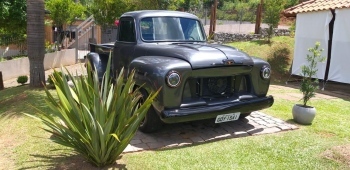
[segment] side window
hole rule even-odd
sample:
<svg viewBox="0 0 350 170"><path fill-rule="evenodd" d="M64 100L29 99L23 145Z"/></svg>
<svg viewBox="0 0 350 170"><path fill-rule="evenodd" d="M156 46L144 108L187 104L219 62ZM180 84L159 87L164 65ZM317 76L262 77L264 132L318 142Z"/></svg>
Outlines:
<svg viewBox="0 0 350 170"><path fill-rule="evenodd" d="M135 25L133 20L131 19L122 19L120 20L119 29L119 41L128 42L136 42L135 33Z"/></svg>

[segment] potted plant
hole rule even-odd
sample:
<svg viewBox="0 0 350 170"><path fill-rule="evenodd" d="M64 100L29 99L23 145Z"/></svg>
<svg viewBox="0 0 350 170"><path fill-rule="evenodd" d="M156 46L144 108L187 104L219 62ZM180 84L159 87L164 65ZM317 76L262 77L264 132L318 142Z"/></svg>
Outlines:
<svg viewBox="0 0 350 170"><path fill-rule="evenodd" d="M317 67L318 62L323 62L325 59L325 57L321 56L323 49L320 49L320 43L316 42L315 46L313 48L309 48L308 51L312 54L307 54L306 60L307 58L308 65L304 65L300 68L302 69L301 73L302 79L300 87L300 91L302 92L303 96L302 101L303 99L303 104L296 104L294 105L292 110L293 116L294 121L301 124L311 124L316 114L316 110L314 107L307 105L308 101L313 97L315 96L315 92L318 88L318 79L314 78L318 70Z"/></svg>

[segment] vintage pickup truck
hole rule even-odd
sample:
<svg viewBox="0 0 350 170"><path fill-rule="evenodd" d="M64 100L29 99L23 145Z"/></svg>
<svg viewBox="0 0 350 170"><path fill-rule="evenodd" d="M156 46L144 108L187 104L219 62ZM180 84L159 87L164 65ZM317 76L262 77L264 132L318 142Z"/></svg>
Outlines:
<svg viewBox="0 0 350 170"><path fill-rule="evenodd" d="M101 79L106 69L106 63L112 50L112 71L117 73L123 67L127 70L136 69L135 81L138 86L143 85L141 91L144 96L162 87L161 91L153 103L139 129L144 132L152 132L158 130L165 123L173 123L215 118L215 123L231 121L248 116L251 112L270 107L274 101L273 96L267 96L270 82L270 65L264 60L251 56L230 46L207 43L206 35L202 24L196 16L185 12L157 10L153 11L141 11L127 12L120 17L119 22L117 39L114 43L102 44L90 44L91 52L86 56L86 60L94 65Z"/></svg>

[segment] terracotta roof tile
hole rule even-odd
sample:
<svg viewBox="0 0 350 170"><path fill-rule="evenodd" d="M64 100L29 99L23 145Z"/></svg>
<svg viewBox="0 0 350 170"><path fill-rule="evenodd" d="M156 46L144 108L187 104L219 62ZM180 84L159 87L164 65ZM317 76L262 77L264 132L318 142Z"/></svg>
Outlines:
<svg viewBox="0 0 350 170"><path fill-rule="evenodd" d="M294 16L298 13L310 12L317 11L327 10L331 9L346 8L350 8L350 0L311 0L307 1L292 7L287 9L283 11L283 14L286 16Z"/></svg>

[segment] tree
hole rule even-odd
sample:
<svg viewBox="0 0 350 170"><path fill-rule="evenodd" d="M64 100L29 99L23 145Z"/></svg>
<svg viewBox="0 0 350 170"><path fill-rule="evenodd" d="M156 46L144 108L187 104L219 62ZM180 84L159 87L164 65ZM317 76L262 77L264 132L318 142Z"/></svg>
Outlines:
<svg viewBox="0 0 350 170"><path fill-rule="evenodd" d="M285 9L289 8L298 4L300 0L287 0L285 4L284 9Z"/></svg>
<svg viewBox="0 0 350 170"><path fill-rule="evenodd" d="M244 13L248 11L250 8L250 4L245 2L236 2L235 5L235 10L239 11L238 12L238 16L240 17L238 17L240 22L242 22Z"/></svg>
<svg viewBox="0 0 350 170"><path fill-rule="evenodd" d="M46 4L46 8L48 9L50 13L50 17L53 21L53 23L57 26L61 26L65 24L70 24L75 21L76 18L79 18L83 16L85 10L86 10L84 6L78 2L79 3L76 3L72 0L47 0Z"/></svg>
<svg viewBox="0 0 350 170"><path fill-rule="evenodd" d="M0 45L16 44L20 46L25 43L26 39L26 1L24 0L1 0L0 3L0 35L1 33L0 41ZM13 41L8 41L8 40L12 40ZM1 40L6 40L4 41Z"/></svg>
<svg viewBox="0 0 350 170"><path fill-rule="evenodd" d="M74 21L75 23L76 18L80 18L84 15L85 7L78 2L79 3L76 3L72 0L47 0L46 3L46 8L49 10L50 14L50 18L52 19L53 23L58 29L59 32L63 31L63 25L67 24L71 25ZM58 33L57 36L57 40L60 45L62 40L59 38L61 37Z"/></svg>
<svg viewBox="0 0 350 170"><path fill-rule="evenodd" d="M93 0L93 2L90 7L89 10L94 17L95 20L97 24L98 24L103 28L109 27L109 26L113 25L115 20L120 17L120 15L127 11L133 7L130 3L130 0Z"/></svg>
<svg viewBox="0 0 350 170"><path fill-rule="evenodd" d="M268 41L270 44L270 40L273 34L274 27L275 28L277 28L280 18L280 14L284 7L286 1L284 0L266 0L264 8L265 8L264 17L264 22L268 24L269 28L268 29Z"/></svg>
<svg viewBox="0 0 350 170"><path fill-rule="evenodd" d="M20 34L24 34L26 30L26 1L24 0L3 0L1 1L0 2L0 29L4 32Z"/></svg>
<svg viewBox="0 0 350 170"><path fill-rule="evenodd" d="M133 8L130 9L133 10L143 10L147 9L162 10L176 10L182 7L184 7L185 0L131 0L128 5ZM188 1L199 1L197 0L186 0Z"/></svg>
<svg viewBox="0 0 350 170"><path fill-rule="evenodd" d="M184 0L158 0L158 2L160 9L162 9L167 10L165 9L171 10L175 10L179 9L180 5L184 3Z"/></svg>
<svg viewBox="0 0 350 170"><path fill-rule="evenodd" d="M87 3L88 11L94 16L96 23L100 25L103 28L105 28L113 25L115 20L119 18L122 14L128 11L139 10L155 10L159 9L164 10L168 9L169 10L176 10L184 6L185 0L92 0L92 3ZM187 2L191 5L190 0ZM192 0L197 2L199 0ZM85 0L84 3L88 1Z"/></svg>
<svg viewBox="0 0 350 170"><path fill-rule="evenodd" d="M44 0L27 0L27 43L27 50L30 66L30 87L39 87L43 86L42 82L45 82L44 62L45 50L45 34L44 21L45 13Z"/></svg>

